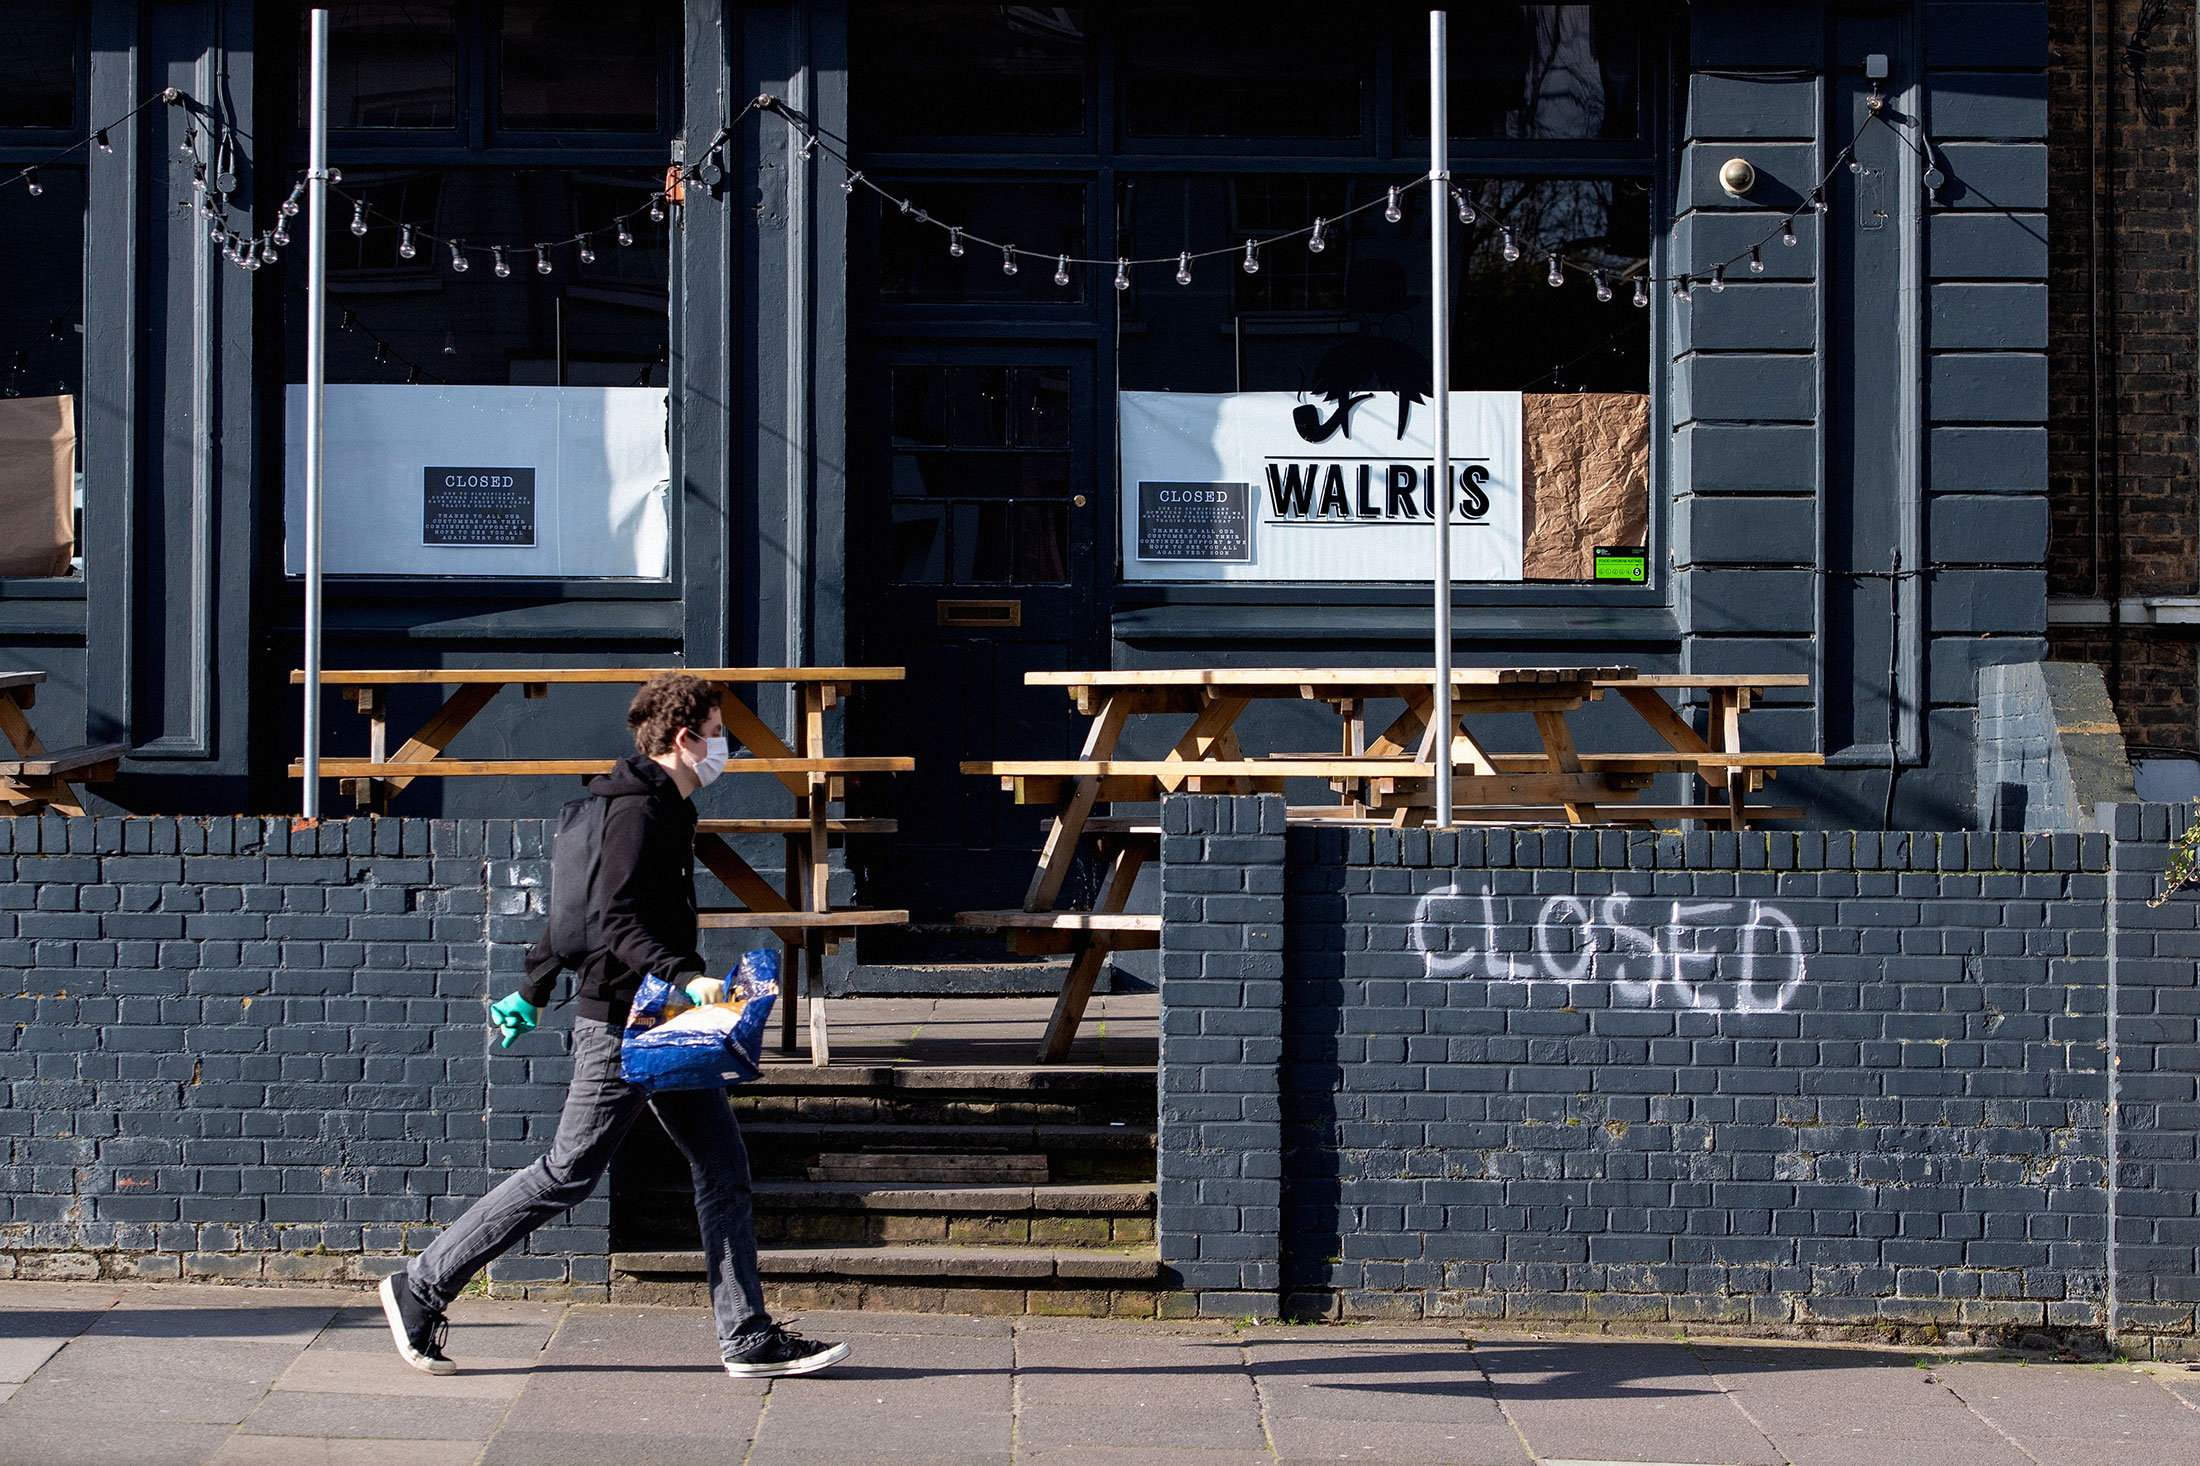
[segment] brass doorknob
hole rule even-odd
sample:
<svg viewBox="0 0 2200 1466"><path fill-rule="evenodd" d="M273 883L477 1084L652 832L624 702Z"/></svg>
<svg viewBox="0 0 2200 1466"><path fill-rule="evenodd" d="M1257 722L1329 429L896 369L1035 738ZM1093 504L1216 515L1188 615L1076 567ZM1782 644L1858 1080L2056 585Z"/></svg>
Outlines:
<svg viewBox="0 0 2200 1466"><path fill-rule="evenodd" d="M1073 496L1072 502L1075 507L1084 507L1086 504L1086 495L1078 494Z"/></svg>

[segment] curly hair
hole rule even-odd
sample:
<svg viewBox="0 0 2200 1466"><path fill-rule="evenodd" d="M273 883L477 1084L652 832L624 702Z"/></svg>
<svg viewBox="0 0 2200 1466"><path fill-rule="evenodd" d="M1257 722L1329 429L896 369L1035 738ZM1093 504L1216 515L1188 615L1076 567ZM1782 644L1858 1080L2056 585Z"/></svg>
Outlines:
<svg viewBox="0 0 2200 1466"><path fill-rule="evenodd" d="M719 702L717 691L709 684L686 673L666 672L641 685L630 704L626 717L639 752L647 757L671 752L677 733L683 729L698 733Z"/></svg>

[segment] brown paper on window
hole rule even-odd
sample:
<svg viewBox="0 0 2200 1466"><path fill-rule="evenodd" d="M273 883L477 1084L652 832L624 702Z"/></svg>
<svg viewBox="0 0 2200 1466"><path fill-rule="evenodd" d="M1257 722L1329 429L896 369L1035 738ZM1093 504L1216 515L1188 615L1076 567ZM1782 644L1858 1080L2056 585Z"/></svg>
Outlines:
<svg viewBox="0 0 2200 1466"><path fill-rule="evenodd" d="M76 437L72 397L0 398L0 577L54 577L68 574L73 548L72 487Z"/></svg>
<svg viewBox="0 0 2200 1466"><path fill-rule="evenodd" d="M1594 546L1644 546L1648 503L1648 398L1646 394L1578 393L1522 395L1523 573L1528 580L1592 580Z"/></svg>

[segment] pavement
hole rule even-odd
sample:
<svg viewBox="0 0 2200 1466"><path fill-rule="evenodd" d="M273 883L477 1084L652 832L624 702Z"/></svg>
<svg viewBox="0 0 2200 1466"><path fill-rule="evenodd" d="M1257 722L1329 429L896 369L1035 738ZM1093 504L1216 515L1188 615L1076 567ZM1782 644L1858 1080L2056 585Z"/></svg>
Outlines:
<svg viewBox="0 0 2200 1466"><path fill-rule="evenodd" d="M852 1463L939 1463L949 1466L1250 1466L1281 1461L1566 1466L1618 1462L1823 1466L2189 1465L2200 1460L2200 1374L2174 1364L2061 1364L2044 1354L1940 1354L1803 1344L1536 1336L1439 1327L1176 1324L875 1314L805 1315L803 1332L853 1343L853 1359L825 1375L776 1382L732 1381L720 1371L705 1310L462 1300L451 1315L455 1377L425 1377L397 1361L370 1296L321 1290L0 1282L0 1462L10 1466L473 1466L848 1466Z"/></svg>

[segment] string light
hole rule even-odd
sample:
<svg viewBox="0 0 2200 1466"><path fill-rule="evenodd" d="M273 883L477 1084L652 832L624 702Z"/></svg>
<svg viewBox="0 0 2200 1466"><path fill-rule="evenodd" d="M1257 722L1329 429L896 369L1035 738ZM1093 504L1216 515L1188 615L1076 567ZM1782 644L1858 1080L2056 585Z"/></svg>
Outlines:
<svg viewBox="0 0 2200 1466"><path fill-rule="evenodd" d="M841 187L844 193L852 195L858 181L863 179L863 172L856 171L845 174L841 182Z"/></svg>
<svg viewBox="0 0 2200 1466"><path fill-rule="evenodd" d="M1014 245L1003 245L1001 249L1002 255L1002 272L1004 276L1013 276L1018 273L1018 265L1014 256Z"/></svg>
<svg viewBox="0 0 2200 1466"><path fill-rule="evenodd" d="M630 247L634 242L633 236L622 219L616 235L616 242L621 247Z"/></svg>
<svg viewBox="0 0 2200 1466"><path fill-rule="evenodd" d="M1794 225L1794 218L1791 216L1783 220L1780 237L1782 245L1792 248L1798 244L1798 239Z"/></svg>
<svg viewBox="0 0 2200 1466"><path fill-rule="evenodd" d="M1175 279L1180 286L1188 286L1192 281L1189 250L1180 253Z"/></svg>
<svg viewBox="0 0 2200 1466"><path fill-rule="evenodd" d="M586 265L593 264L596 259L596 255L589 240L584 236L579 245L579 259L581 264Z"/></svg>
<svg viewBox="0 0 2200 1466"><path fill-rule="evenodd" d="M1318 216L1314 221L1308 243L1309 252L1320 253L1326 249L1325 229L1326 221Z"/></svg>
<svg viewBox="0 0 2200 1466"><path fill-rule="evenodd" d="M1710 284L1714 293L1722 293L1726 287L1724 276L1724 264L1715 265L1711 278Z"/></svg>
<svg viewBox="0 0 2200 1466"><path fill-rule="evenodd" d="M1466 190L1462 189L1454 189L1454 195L1457 211L1458 222L1463 225L1472 225L1477 221L1477 212Z"/></svg>
<svg viewBox="0 0 2200 1466"><path fill-rule="evenodd" d="M102 128L96 131L94 138L96 144L102 153L111 154L113 150L108 129Z"/></svg>
<svg viewBox="0 0 2200 1466"><path fill-rule="evenodd" d="M179 153L190 156L195 156L197 147L197 134L195 129L187 126L183 139L179 147Z"/></svg>
<svg viewBox="0 0 2200 1466"><path fill-rule="evenodd" d="M1396 224L1402 221L1402 212L1399 205L1399 188L1391 185L1387 192L1387 200L1384 212L1385 221Z"/></svg>
<svg viewBox="0 0 2200 1466"><path fill-rule="evenodd" d="M1564 277L1560 257L1557 252L1551 252L1548 256L1548 271L1547 282L1553 288L1563 287Z"/></svg>
<svg viewBox="0 0 2200 1466"><path fill-rule="evenodd" d="M1646 279L1639 276L1635 279L1632 303L1636 308L1646 308L1649 302Z"/></svg>
<svg viewBox="0 0 2200 1466"><path fill-rule="evenodd" d="M356 237L364 237L367 232L368 228L364 215L364 203L355 203L354 214L349 226L350 233Z"/></svg>
<svg viewBox="0 0 2200 1466"><path fill-rule="evenodd" d="M1683 275L1674 282L1673 292L1677 299L1684 302L1692 300L1692 284L1690 277Z"/></svg>
<svg viewBox="0 0 2200 1466"><path fill-rule="evenodd" d="M1595 298L1601 303L1607 303L1612 299L1613 294L1609 280L1601 270L1594 273L1593 279Z"/></svg>
<svg viewBox="0 0 2200 1466"><path fill-rule="evenodd" d="M1256 253L1254 241L1249 238L1245 244L1242 266L1244 273L1250 275L1259 273L1260 265Z"/></svg>
<svg viewBox="0 0 2200 1466"><path fill-rule="evenodd" d="M43 187L38 180L37 171L34 167L24 169L22 175L25 179L28 192L31 196L38 196L43 194Z"/></svg>
<svg viewBox="0 0 2200 1466"><path fill-rule="evenodd" d="M1761 247L1757 245L1752 245L1749 254L1749 271L1753 274L1761 274L1765 272L1766 267L1761 255Z"/></svg>
<svg viewBox="0 0 2200 1466"><path fill-rule="evenodd" d="M1070 283L1070 278L1068 266L1068 257L1066 254L1059 256L1057 268L1053 278L1054 284L1059 287L1067 287Z"/></svg>
<svg viewBox="0 0 2200 1466"><path fill-rule="evenodd" d="M663 222L666 216L661 202L654 198L649 207L648 213L652 222Z"/></svg>
<svg viewBox="0 0 2200 1466"><path fill-rule="evenodd" d="M407 260L415 259L417 252L413 237L413 230L411 226L406 226L402 229L400 241L397 248L397 253L400 258Z"/></svg>
<svg viewBox="0 0 2200 1466"><path fill-rule="evenodd" d="M950 229L949 256L959 258L964 256L965 250L962 240L963 230L957 226Z"/></svg>
<svg viewBox="0 0 2200 1466"><path fill-rule="evenodd" d="M1506 226L1501 230L1502 240L1501 252L1504 260L1509 263L1517 262L1522 255L1511 226Z"/></svg>
<svg viewBox="0 0 2200 1466"><path fill-rule="evenodd" d="M493 273L500 278L509 278L510 270L504 247L492 247L493 263Z"/></svg>
<svg viewBox="0 0 2200 1466"><path fill-rule="evenodd" d="M469 262L463 252L459 241L453 240L450 244L450 267L454 273L465 273L469 268Z"/></svg>
<svg viewBox="0 0 2200 1466"><path fill-rule="evenodd" d="M546 246L538 245L535 250L535 268L538 274L546 276L552 274L553 268L547 255Z"/></svg>

